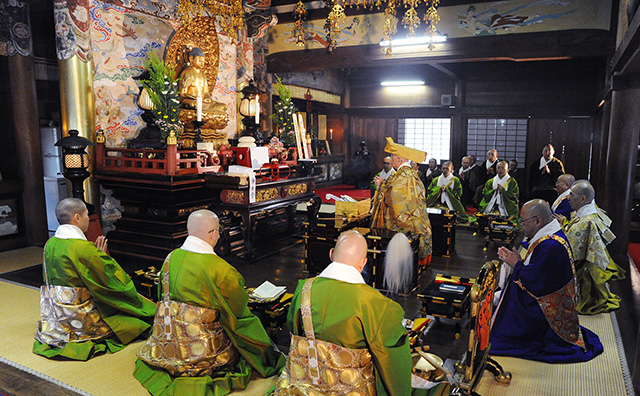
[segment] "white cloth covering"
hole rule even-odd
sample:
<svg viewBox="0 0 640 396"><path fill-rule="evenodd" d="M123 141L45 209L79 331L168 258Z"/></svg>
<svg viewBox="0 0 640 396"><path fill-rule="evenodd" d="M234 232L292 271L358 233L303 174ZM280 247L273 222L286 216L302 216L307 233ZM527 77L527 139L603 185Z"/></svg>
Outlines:
<svg viewBox="0 0 640 396"><path fill-rule="evenodd" d="M395 171L392 167L389 172L387 172L383 169L380 173L379 176L380 177L384 180L385 180L390 176L396 173L395 172Z"/></svg>
<svg viewBox="0 0 640 396"><path fill-rule="evenodd" d="M498 183L504 191L508 191L508 187L506 184L511 177L507 173L500 179L499 176L495 176L492 180L492 187L495 191L489 203L485 209L484 213L490 213L497 203L499 211L502 216L508 216L508 214L501 195L497 189Z"/></svg>
<svg viewBox="0 0 640 396"><path fill-rule="evenodd" d="M550 158L548 162L543 155L540 159L539 166L539 170L541 170L548 164L553 160L553 157Z"/></svg>
<svg viewBox="0 0 640 396"><path fill-rule="evenodd" d="M578 217L582 217L593 214L597 214L598 213L595 205L595 203L592 199L592 202L586 204L580 208L576 211L576 216Z"/></svg>
<svg viewBox="0 0 640 396"><path fill-rule="evenodd" d="M57 239L78 239L87 240L85 235L80 228L74 225L70 224L63 224L58 227L54 235Z"/></svg>
<svg viewBox="0 0 640 396"><path fill-rule="evenodd" d="M531 246L537 241L542 238L546 236L550 236L556 233L562 229L560 225L555 219L543 227L530 239L529 246ZM531 255L528 253L523 264L526 266L529 265Z"/></svg>
<svg viewBox="0 0 640 396"><path fill-rule="evenodd" d="M181 247L181 249L191 252L205 254L216 254L212 246L203 240L195 236L188 236L187 238Z"/></svg>
<svg viewBox="0 0 640 396"><path fill-rule="evenodd" d="M364 280L360 272L355 268L349 265L337 262L334 261L325 268L318 276L319 277L327 278L354 284L359 284L357 283L365 284Z"/></svg>
<svg viewBox="0 0 640 396"><path fill-rule="evenodd" d="M447 186L449 185L453 178L453 174L449 172L449 174L446 178L442 175L438 177L437 181L437 185L438 187ZM449 209L450 210L454 210L454 209L449 196L447 192L443 190L440 196L441 200L442 203L446 204Z"/></svg>

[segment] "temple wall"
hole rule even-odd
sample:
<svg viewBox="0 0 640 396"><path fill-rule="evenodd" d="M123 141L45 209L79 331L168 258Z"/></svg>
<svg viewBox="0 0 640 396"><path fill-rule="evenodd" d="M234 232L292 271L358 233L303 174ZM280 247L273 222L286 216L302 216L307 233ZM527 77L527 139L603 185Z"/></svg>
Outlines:
<svg viewBox="0 0 640 396"><path fill-rule="evenodd" d="M117 4L93 0L90 11L91 25L90 29L91 47L94 65L94 92L96 103L96 129L103 129L107 137L107 147L124 147L128 139L134 138L145 124L139 116L143 113L136 104L139 91L139 83L132 78L143 73L150 52L154 52L163 60L166 47L172 37L181 26L179 21L171 17L173 11L168 7L173 5L167 1L165 6L162 2L133 2L135 9L127 2ZM229 37L218 31L219 47L219 67L216 84L210 83L213 99L226 104L228 108L229 123L224 130L230 138L237 132L237 86L251 78L253 65L253 45L245 39L240 39L237 46Z"/></svg>

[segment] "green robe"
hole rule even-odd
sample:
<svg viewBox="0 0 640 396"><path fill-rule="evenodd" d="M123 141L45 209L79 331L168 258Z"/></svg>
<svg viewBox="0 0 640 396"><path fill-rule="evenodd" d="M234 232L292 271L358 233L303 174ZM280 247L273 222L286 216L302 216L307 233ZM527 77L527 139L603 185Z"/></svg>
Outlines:
<svg viewBox="0 0 640 396"><path fill-rule="evenodd" d="M64 356L71 359L86 360L100 352L116 352L149 329L155 313L155 303L139 295L131 279L114 259L97 248L95 243L80 239L61 239L54 237L46 243L45 258L50 285L76 287L87 287L102 318L114 333L115 337L97 341L71 342L60 348L54 348L34 340L33 352L46 357Z"/></svg>
<svg viewBox="0 0 640 396"><path fill-rule="evenodd" d="M453 209L457 211L457 215L464 221L468 221L468 217L460 200L462 193L462 185L459 178L454 176L450 182L445 186L445 190L453 207ZM428 207L432 207L438 205L442 205L446 206L446 204L442 203L440 199L442 191L438 185L438 181L441 176L436 177L438 178L433 179L428 188L426 202Z"/></svg>
<svg viewBox="0 0 640 396"><path fill-rule="evenodd" d="M404 312L401 306L366 284L355 284L319 277L315 281L311 289L311 310L316 338L348 348L368 348L372 356L375 368L378 395L406 396L411 394L411 356L408 336L402 324ZM293 334L303 336L302 315L300 311L302 290L305 280L301 280L294 295L288 316L287 323Z"/></svg>
<svg viewBox="0 0 640 396"><path fill-rule="evenodd" d="M373 203L371 228L388 229L397 232L411 233L419 237L419 255L420 259L426 258L432 254L432 232L426 205L425 188L416 171L409 167L401 166L396 172L381 184L377 191Z"/></svg>
<svg viewBox="0 0 640 396"><path fill-rule="evenodd" d="M624 270L617 265L611 258L606 247L615 237L606 224L598 214L592 214L580 217L575 216L567 225L565 233L574 253L576 274L579 284L579 298L577 310L581 314L595 314L612 311L619 308L621 298L609 291L606 281L624 278Z"/></svg>
<svg viewBox="0 0 640 396"><path fill-rule="evenodd" d="M285 357L274 347L259 319L251 313L248 307L248 295L244 288L244 279L238 271L217 255L189 252L178 248L172 253L169 266L170 299L217 310L221 313L219 319L229 338L242 357L235 367L227 368L216 372L213 376L172 378L165 370L149 365L138 358L134 375L153 396L190 395L223 396L234 390L246 389L253 368L263 377L279 374L286 361ZM158 289L159 300L163 299L161 283Z"/></svg>
<svg viewBox="0 0 640 396"><path fill-rule="evenodd" d="M514 178L509 178L505 185L508 189L502 188L498 191L501 195L508 215L508 219L514 223L518 223L519 207L518 209L519 191L519 186ZM490 178L485 184L482 191L483 198L479 206L480 212L484 212L497 189L493 189L493 178ZM495 211L494 208L489 208L490 211Z"/></svg>

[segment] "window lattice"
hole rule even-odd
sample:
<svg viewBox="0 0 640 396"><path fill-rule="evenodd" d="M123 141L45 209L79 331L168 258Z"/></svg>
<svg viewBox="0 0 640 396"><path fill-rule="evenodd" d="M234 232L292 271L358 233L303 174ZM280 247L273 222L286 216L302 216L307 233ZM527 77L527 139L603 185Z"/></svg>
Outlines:
<svg viewBox="0 0 640 396"><path fill-rule="evenodd" d="M450 160L451 118L426 118L422 119L412 118L407 119L400 119L398 127L398 137L399 143L409 147L422 150L427 152L427 163L429 158L436 158L439 164L444 160Z"/></svg>
<svg viewBox="0 0 640 396"><path fill-rule="evenodd" d="M486 160L487 156L487 151L494 148L498 151L498 157L508 161L513 159L517 160L520 168L525 167L526 144L527 138L527 119L468 119L467 130L467 153L476 155L478 162Z"/></svg>

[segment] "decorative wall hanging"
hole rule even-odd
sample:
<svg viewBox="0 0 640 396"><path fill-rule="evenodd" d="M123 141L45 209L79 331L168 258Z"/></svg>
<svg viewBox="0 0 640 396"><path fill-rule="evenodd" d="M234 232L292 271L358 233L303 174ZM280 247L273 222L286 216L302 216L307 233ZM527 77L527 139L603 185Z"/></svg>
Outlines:
<svg viewBox="0 0 640 396"><path fill-rule="evenodd" d="M182 21L185 24L193 23L196 18L202 16L208 16L216 18L221 29L230 37L235 41L238 37L238 31L244 28L244 10L242 0L179 0L178 10Z"/></svg>

